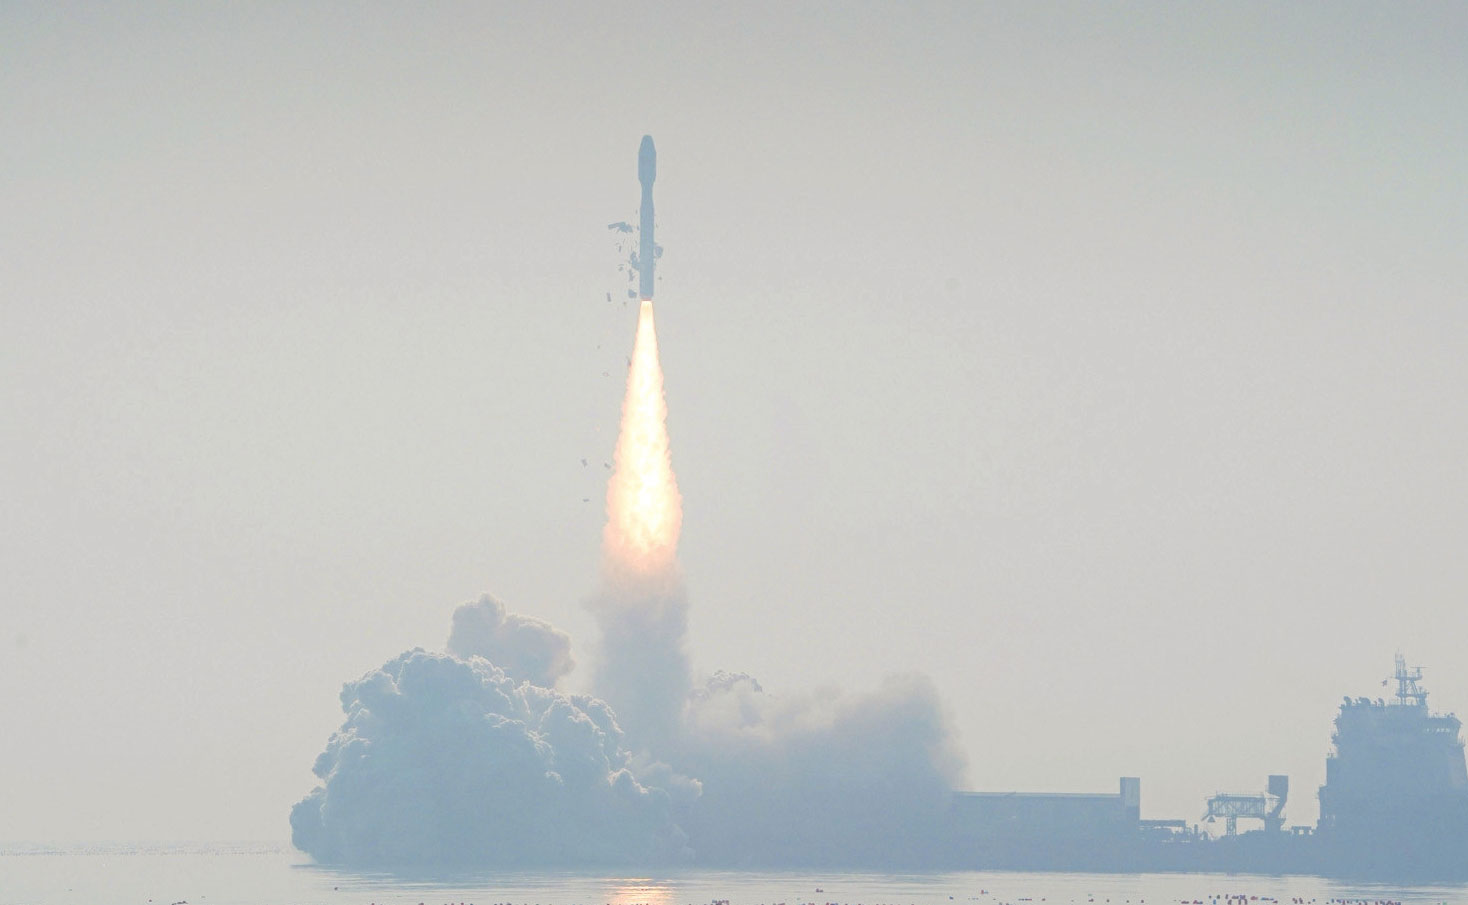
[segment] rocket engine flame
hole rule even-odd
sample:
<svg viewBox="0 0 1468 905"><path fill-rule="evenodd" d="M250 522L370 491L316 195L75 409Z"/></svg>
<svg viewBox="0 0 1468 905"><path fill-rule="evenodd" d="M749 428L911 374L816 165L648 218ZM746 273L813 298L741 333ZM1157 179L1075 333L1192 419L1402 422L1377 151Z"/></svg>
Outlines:
<svg viewBox="0 0 1468 905"><path fill-rule="evenodd" d="M607 519L603 541L604 569L616 583L654 589L677 582L676 552L681 526L681 498L672 466L666 422L667 410L651 299L642 299L623 405L620 430L615 452L614 469L607 491Z"/></svg>

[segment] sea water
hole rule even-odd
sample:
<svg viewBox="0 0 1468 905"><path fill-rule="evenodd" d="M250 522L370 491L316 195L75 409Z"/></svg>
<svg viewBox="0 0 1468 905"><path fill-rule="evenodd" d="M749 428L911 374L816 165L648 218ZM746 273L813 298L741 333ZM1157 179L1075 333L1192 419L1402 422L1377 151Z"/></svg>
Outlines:
<svg viewBox="0 0 1468 905"><path fill-rule="evenodd" d="M677 870L638 876L590 872L496 872L416 877L323 869L289 847L264 845L211 845L203 846L105 846L85 848L0 847L0 905L281 905L446 905L713 905L954 905L1164 905L1183 902L1222 905L1224 896L1244 896L1250 905L1302 902L1318 905L1334 902L1468 903L1468 886L1406 887L1335 882L1319 878L1210 874L1118 874L967 872L923 874Z"/></svg>

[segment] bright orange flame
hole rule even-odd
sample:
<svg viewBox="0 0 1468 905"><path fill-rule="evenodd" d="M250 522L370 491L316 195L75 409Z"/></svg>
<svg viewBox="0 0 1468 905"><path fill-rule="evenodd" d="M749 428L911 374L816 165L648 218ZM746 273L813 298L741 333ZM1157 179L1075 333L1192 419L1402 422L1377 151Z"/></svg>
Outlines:
<svg viewBox="0 0 1468 905"><path fill-rule="evenodd" d="M624 400L613 473L607 491L608 520L604 532L604 557L611 572L636 579L669 579L675 576L676 550L681 527L681 498L672 466L666 422L667 410L651 299L642 300Z"/></svg>

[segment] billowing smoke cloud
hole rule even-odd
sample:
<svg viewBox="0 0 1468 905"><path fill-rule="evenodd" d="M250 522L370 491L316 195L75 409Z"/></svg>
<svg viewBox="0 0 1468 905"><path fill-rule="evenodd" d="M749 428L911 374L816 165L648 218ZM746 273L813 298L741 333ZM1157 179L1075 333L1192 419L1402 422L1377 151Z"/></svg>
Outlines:
<svg viewBox="0 0 1468 905"><path fill-rule="evenodd" d="M692 696L681 745L673 759L678 768L700 778L704 796L680 815L702 862L733 866L934 866L944 862L950 794L962 778L963 762L932 682L922 675L889 676L873 691L859 695L830 690L785 697L767 694L752 677L720 672Z"/></svg>
<svg viewBox="0 0 1468 905"><path fill-rule="evenodd" d="M447 651L462 659L477 655L491 662L513 678L544 687L554 687L557 681L574 668L569 635L536 618L507 612L504 604L492 596L484 595L476 602L462 605L454 611Z"/></svg>
<svg viewBox="0 0 1468 905"><path fill-rule="evenodd" d="M768 694L751 675L717 672L694 689L685 652L688 603L682 595L636 595L624 589L620 596L607 591L592 604L602 631L602 661L596 672L596 693L613 705L633 747L667 763L675 774L697 778L703 794L675 812L701 865L737 867L888 866L919 867L942 865L946 850L951 793L961 782L965 763L931 680L916 674L887 676L869 693L846 693L833 689L787 696Z"/></svg>
<svg viewBox="0 0 1468 905"><path fill-rule="evenodd" d="M346 719L314 766L321 783L290 814L294 843L321 862L370 867L652 865L688 860L717 867L941 866L946 850L946 813L964 766L932 682L919 675L888 676L871 692L774 695L747 674L716 673L693 690L685 651L688 603L681 593L654 594L631 587L599 597L593 606L604 633L597 691L612 701L545 688L571 669L569 637L544 622L508 612L490 596L456 610L447 655L411 650L344 687L341 697Z"/></svg>
<svg viewBox="0 0 1468 905"><path fill-rule="evenodd" d="M946 854L951 793L960 785L965 764L933 683L923 675L885 676L873 692L845 693L832 689L786 696L768 694L752 676L718 672L692 691L684 648L687 606L683 598L602 599L596 605L605 662L597 671L597 693L614 704L634 747L666 762L671 773L697 778L703 794L675 811L700 864L733 867L893 866L914 868L943 865Z"/></svg>
<svg viewBox="0 0 1468 905"><path fill-rule="evenodd" d="M670 795L635 779L613 714L603 702L584 696L567 695L514 679L482 657L463 659L414 649L345 686L341 698L346 720L313 767L322 783L291 811L293 843L321 862L381 868L464 865L658 864L686 856L686 843L672 816Z"/></svg>

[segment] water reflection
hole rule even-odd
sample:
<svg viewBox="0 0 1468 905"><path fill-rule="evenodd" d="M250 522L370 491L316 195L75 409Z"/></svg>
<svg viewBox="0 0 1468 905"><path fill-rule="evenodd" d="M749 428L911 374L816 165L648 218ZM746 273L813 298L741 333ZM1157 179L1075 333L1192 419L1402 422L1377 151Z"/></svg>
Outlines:
<svg viewBox="0 0 1468 905"><path fill-rule="evenodd" d="M675 905L676 888L667 882L658 880L629 878L630 879L609 879L600 901L601 905Z"/></svg>

